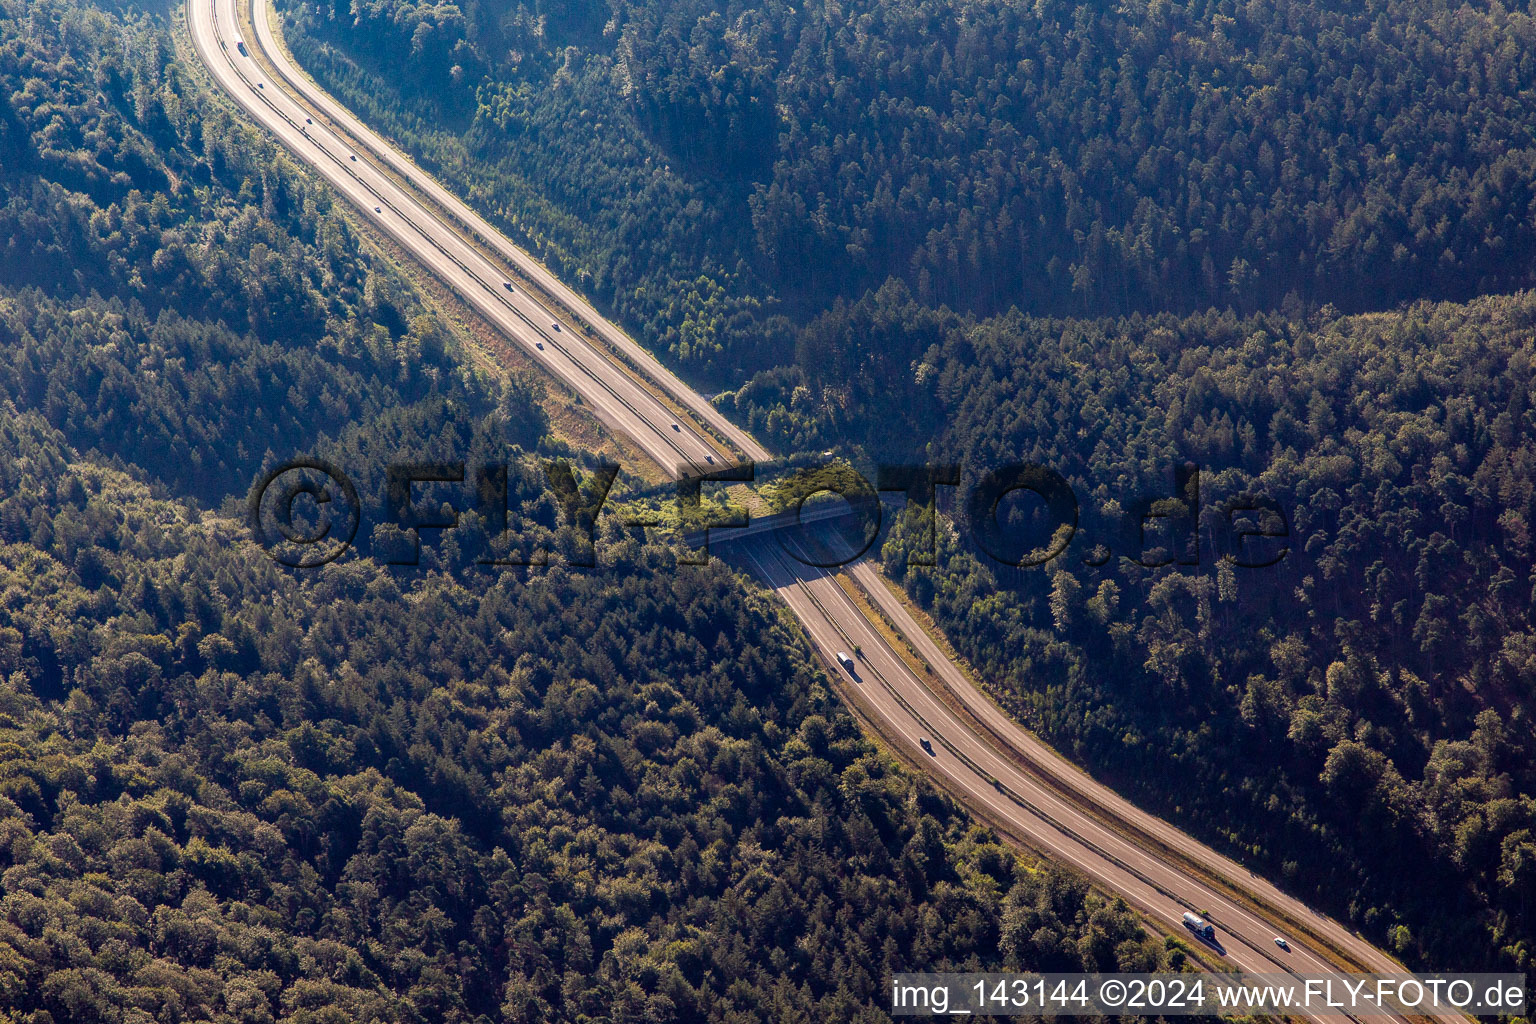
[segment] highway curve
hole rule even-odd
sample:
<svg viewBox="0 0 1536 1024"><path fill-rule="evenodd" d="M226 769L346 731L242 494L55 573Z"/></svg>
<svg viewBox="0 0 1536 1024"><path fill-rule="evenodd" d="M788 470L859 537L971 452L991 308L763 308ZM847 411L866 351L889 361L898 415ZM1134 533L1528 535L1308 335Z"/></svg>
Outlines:
<svg viewBox="0 0 1536 1024"><path fill-rule="evenodd" d="M853 577L935 671L918 676L832 576L788 557L774 535L736 541L732 558L766 582L799 618L832 672L840 672L833 655L859 646L864 654L842 688L884 736L977 814L1016 839L1076 868L1107 892L1118 894L1166 931L1178 934L1184 910L1210 911L1228 961L1245 970L1268 973L1349 969L1401 973L1406 969L1358 936L1095 782L1026 732L974 688L910 616L866 559L848 568ZM251 0L258 30L254 40L240 30L234 0L188 0L188 22L195 48L219 85L253 118L482 315L572 389L613 429L634 439L653 460L677 477L721 469L732 447L752 460L765 460L769 453L553 276L307 80L277 46L266 16L266 0ZM522 287L510 287L509 264L593 327L597 342L557 318ZM692 415L679 416L615 362L615 351ZM255 46L280 77L274 81L239 44ZM1283 953L1272 942L1282 932L1291 940L1292 953ZM1302 934L1273 922L1303 922Z"/></svg>

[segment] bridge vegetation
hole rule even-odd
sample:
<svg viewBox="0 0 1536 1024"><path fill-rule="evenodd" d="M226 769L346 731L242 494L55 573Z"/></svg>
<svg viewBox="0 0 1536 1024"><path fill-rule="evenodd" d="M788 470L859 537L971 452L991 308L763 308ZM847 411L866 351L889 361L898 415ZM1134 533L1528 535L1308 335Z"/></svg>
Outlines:
<svg viewBox="0 0 1536 1024"><path fill-rule="evenodd" d="M898 968L1150 969L1179 961L1122 906L1089 892L1079 878L1029 865L865 741L777 610L722 567L678 568L666 551L615 532L608 569L490 572L458 564L452 537L426 547L421 567L387 566L363 549L320 571L284 570L250 542L242 520L245 491L265 467L298 452L332 458L375 496L387 461L505 455L514 497L541 486L529 453L552 451L531 382L467 373L455 336L351 230L322 190L198 85L165 23L134 10L58 0L0 0L0 894L0 1021L318 1022L884 1020L886 976ZM558 549L570 533L551 515L540 537Z"/></svg>
<svg viewBox="0 0 1536 1024"><path fill-rule="evenodd" d="M1021 457L1059 469L1083 503L1084 534L1061 562L1025 573L997 568L960 537L939 569L907 572L900 529L886 561L1017 715L1116 786L1342 917L1420 967L1479 962L1528 969L1536 927L1536 806L1531 521L1533 515L1532 306L1536 29L1527 6L1429 0L986 4L962 0L559 4L280 0L298 60L372 122L377 122L679 368L725 392L719 404L782 455L834 449L859 457L964 461L971 476ZM1265 492L1292 516L1289 556L1274 570L1224 570L1212 541L1219 502L1246 489ZM1124 516L1142 496L1171 496L1176 465L1203 465L1199 564L1142 568L1119 555L1182 557L1173 540L1126 541Z"/></svg>

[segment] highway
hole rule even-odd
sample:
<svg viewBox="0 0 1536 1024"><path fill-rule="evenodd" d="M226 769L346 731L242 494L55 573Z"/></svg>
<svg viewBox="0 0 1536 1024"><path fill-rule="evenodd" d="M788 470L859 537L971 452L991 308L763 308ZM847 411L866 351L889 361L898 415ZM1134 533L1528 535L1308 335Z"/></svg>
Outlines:
<svg viewBox="0 0 1536 1024"><path fill-rule="evenodd" d="M1405 968L1351 932L1100 785L1023 730L970 684L911 617L867 559L846 569L934 671L914 673L832 575L788 558L775 536L758 534L733 543L731 558L765 581L798 617L831 673L844 675L843 691L879 732L974 812L1017 840L1077 869L1105 891L1119 895L1160 927L1199 945L1180 925L1183 911L1210 911L1228 964L1253 972L1361 970L1403 973ZM741 455L760 462L770 454L545 270L317 88L288 62L267 24L266 0L251 0L258 30L253 41L240 30L233 0L188 0L188 24L195 47L216 81L246 112L480 314L575 392L612 429L629 437L674 477L712 472ZM593 327L594 339L554 315L507 274L509 264ZM615 351L691 415L680 415L615 362ZM852 679L837 665L834 654L856 646L864 652ZM255 45L280 75L275 81L238 44ZM1345 954L1347 962L1332 957L1312 935ZM1309 936L1271 922L1302 922ZM1289 954L1273 944L1280 933L1292 942ZM1218 875L1229 887L1208 884Z"/></svg>
<svg viewBox="0 0 1536 1024"><path fill-rule="evenodd" d="M501 259L508 262L592 327L597 335L652 381L671 382L675 379L654 356L596 311L589 303L406 157L355 118L284 58L285 51L274 36L268 13L271 0L250 0L260 48L282 75L284 86L305 104L339 126L388 169L403 178ZM677 381L678 387L667 387L667 392L717 434L726 438L746 459L767 462L772 456L749 435L725 417L701 395Z"/></svg>
<svg viewBox="0 0 1536 1024"><path fill-rule="evenodd" d="M317 171L382 232L410 252L485 319L526 350L529 356L573 389L608 427L633 439L652 460L675 476L704 474L734 458L687 417L676 415L582 332L554 316L521 286L514 286L507 270L454 230L416 196L368 158L368 153L388 148L370 138L371 151L327 126L325 114L293 97L285 87L303 79L296 71L284 82L272 81L248 52L252 41L238 32L234 0L197 0L189 5L189 27L198 52L220 85L254 118L292 152ZM390 168L417 183L431 180L417 168ZM700 395L693 404L713 414L708 420L729 424ZM278 51L265 51L267 56L283 59Z"/></svg>
<svg viewBox="0 0 1536 1024"><path fill-rule="evenodd" d="M918 626L866 557L852 564L850 574L939 679L926 678L899 655L829 571L792 557L774 536L755 536L733 543L724 535L712 539L722 555L767 581L793 611L854 702L871 717L886 740L899 745L974 812L1026 845L1079 870L1101 889L1122 896L1134 908L1197 947L1199 942L1181 928L1183 912L1210 913L1226 963L1252 973L1329 973L1340 969L1292 931L1284 930L1160 854L1157 847L1164 843L1232 881L1267 905L1293 915L1354 956L1361 968L1384 973L1405 973L1405 968L1352 933L1098 784L1025 731L973 687ZM851 672L838 665L835 653L861 651ZM1103 815L1084 811L1092 801L1109 812L1116 827L1106 826ZM961 712L940 696L946 688L967 709ZM1272 941L1278 933L1289 939L1290 952L1281 951ZM971 715L985 717L982 729ZM1138 832L1156 839L1138 841Z"/></svg>
<svg viewBox="0 0 1536 1024"><path fill-rule="evenodd" d="M1359 968L1386 973L1404 971L1402 965L1354 933L1313 910L1239 864L1205 846L1096 781L1015 722L985 695L979 692L912 617L907 608L890 592L887 582L866 557L849 566L850 574L889 622L913 644L922 660L933 668L939 686L963 707L972 733L978 722L994 746L1025 760L1033 771L1048 778L1054 788L1073 793L1076 807L1091 806L1101 809L1095 817L1113 819L1121 832L1142 837L1139 846L1176 850L1181 857L1196 862L1206 873L1228 880L1257 901L1302 922L1324 935L1330 943L1352 957ZM1286 932L1297 955L1291 965L1301 963L1311 970L1314 959L1292 933ZM1225 926L1225 916L1211 902L1202 903ZM1271 926L1269 952L1277 928Z"/></svg>

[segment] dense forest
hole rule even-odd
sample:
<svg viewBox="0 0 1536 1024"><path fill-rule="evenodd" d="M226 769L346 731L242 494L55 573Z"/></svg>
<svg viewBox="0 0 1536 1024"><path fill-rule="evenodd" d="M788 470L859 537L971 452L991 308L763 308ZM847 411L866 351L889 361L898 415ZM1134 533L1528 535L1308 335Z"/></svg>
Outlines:
<svg viewBox="0 0 1536 1024"><path fill-rule="evenodd" d="M526 381L478 382L473 389L444 327L416 299L401 277L360 256L359 241L331 208L332 200L220 103L211 103L174 56L167 29L140 17L117 22L98 9L66 3L4 5L5 33L0 40L0 119L6 144L0 160L0 334L0 391L19 408L35 410L81 451L133 462L176 493L210 503L245 489L272 454L285 458L320 436L336 435L414 403L451 398L473 416L501 412L513 439L532 447L545 429Z"/></svg>
<svg viewBox="0 0 1536 1024"><path fill-rule="evenodd" d="M128 473L79 460L38 414L8 409L2 439L7 492L31 495L20 538L7 526L0 553L7 594L0 646L8 675L0 690L0 1011L10 1020L212 1019L221 1021L880 1020L887 973L914 962L935 967L1150 968L1179 962L1123 905L1109 905L1073 876L1025 869L1008 849L874 751L833 697L796 634L723 568L678 572L660 552L630 541L612 572L461 578L439 574L411 583L367 558L297 577L242 542L239 523L158 497Z"/></svg>
<svg viewBox="0 0 1536 1024"><path fill-rule="evenodd" d="M1536 777L1531 776L1533 431L1531 254L1536 252L1536 29L1527 6L1410 0L984 5L955 0L794 4L438 2L279 0L298 60L683 370L726 390L716 401L775 450L962 461L968 485L989 468L1027 458L1065 473L1082 502L1082 529L1064 557L1033 571L997 565L961 530L936 569L909 569L910 535L899 525L883 551L888 570L943 627L1005 706L1114 784L1354 923L1414 963L1529 965L1536 939ZM1277 568L1234 570L1217 542L1223 501L1260 493L1287 511L1291 538ZM1127 520L1173 494L1175 469L1202 466L1194 545Z"/></svg>
<svg viewBox="0 0 1536 1024"><path fill-rule="evenodd" d="M1180 964L1183 954L1073 876L1027 864L863 739L789 622L723 567L679 571L665 550L607 527L608 571L451 572L441 543L411 572L359 554L307 574L283 569L253 544L241 515L246 489L265 466L299 452L345 464L371 494L383 460L498 454L515 467L519 494L541 486L533 452L553 449L532 382L468 372L457 339L393 266L373 254L319 189L200 86L162 19L65 0L0 0L0 210L6 236L0 284L0 1018L11 1022L96 1021L882 1020L886 974L904 967L1150 968ZM557 549L570 529L551 517L545 538Z"/></svg>
<svg viewBox="0 0 1536 1024"><path fill-rule="evenodd" d="M875 452L888 437L935 437L926 457L964 466L962 485L943 496L952 524L936 569L911 565L927 535L900 523L882 548L883 564L968 657L999 702L1114 785L1331 907L1416 963L1529 963L1536 929L1536 734L1530 712L1536 681L1531 525L1536 499L1536 293L1308 321L1227 313L1082 321L1006 317L977 322L924 309L895 284L811 324L803 363L757 379L734 396L735 411L780 444L856 439ZM1077 532L1062 555L1042 566L1014 569L989 555L971 521L965 497L987 472L1022 459L1063 473L1079 501ZM1261 495L1284 515L1284 541L1233 551L1227 508ZM1050 547L1033 499L1000 510L1025 550ZM1190 462L1200 467L1196 494L1178 491L1176 472ZM917 372L888 370L912 352Z"/></svg>
<svg viewBox="0 0 1536 1024"><path fill-rule="evenodd" d="M285 2L288 35L300 62L685 372L728 387L719 404L776 449L960 461L967 479L1021 457L1063 472L1083 503L1080 536L1049 566L1012 570L946 530L938 567L909 566L915 533L900 520L880 552L888 572L936 619L1002 705L1115 786L1350 921L1416 966L1529 968L1536 939L1534 508L1536 215L1535 30L1524 7L1392 0L1347 4L806 4ZM791 627L723 567L676 572L670 554L606 525L604 571L466 572L458 537L430 544L418 569L381 566L399 535L381 528L336 566L295 575L246 544L240 502L262 468L299 451L346 464L375 501L388 458L503 457L544 548L575 550L534 457L556 451L533 379L472 372L454 333L293 166L202 88L162 18L64 0L0 0L0 562L9 581L1 623L0 1010L15 1020L219 1017L226 1020L881 1019L879 986L894 967L1155 967L1181 959L1072 876L1028 867L861 739ZM1223 501L1262 493L1288 514L1288 553L1274 568L1234 570L1215 543ZM1201 466L1199 507L1178 506L1197 530L1192 548L1126 526L1187 461Z"/></svg>
<svg viewBox="0 0 1536 1024"><path fill-rule="evenodd" d="M928 352L924 386L947 424L936 455L966 464L968 476L1019 457L1066 474L1083 508L1078 537L1058 560L1037 569L1011 569L980 553L969 535L951 534L937 570L906 566L915 538L899 527L882 552L887 569L943 626L1006 707L1138 800L1225 844L1249 863L1322 900L1415 963L1529 965L1536 934L1536 737L1530 712L1536 681L1531 522L1536 512L1536 294L1422 305L1398 313L1293 322L1228 314L1085 322L1002 318L951 332ZM1285 556L1274 568L1238 568L1223 560L1224 503L1245 493L1269 496L1290 520ZM1183 532L1126 532L1125 517L1175 495L1174 472L1188 459L1201 466L1198 500L1157 511L1190 519Z"/></svg>
<svg viewBox="0 0 1536 1024"><path fill-rule="evenodd" d="M1209 308L1377 310L1415 299L1458 299L1531 285L1536 247L1536 124L1531 123L1536 29L1525 6L1424 0L1368 0L1357 4L1188 2L986 4L955 0L744 5L707 0L543 3L379 0L281 0L297 59L374 124L380 125L683 369L720 379L787 360L795 320L898 277L923 304L971 312L1094 315Z"/></svg>

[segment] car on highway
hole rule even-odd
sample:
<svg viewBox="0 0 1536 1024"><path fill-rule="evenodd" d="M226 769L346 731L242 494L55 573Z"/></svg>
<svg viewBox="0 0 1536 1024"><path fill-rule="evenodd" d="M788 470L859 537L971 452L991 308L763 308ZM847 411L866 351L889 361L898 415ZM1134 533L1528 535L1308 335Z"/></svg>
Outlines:
<svg viewBox="0 0 1536 1024"><path fill-rule="evenodd" d="M504 282L504 287L508 292L512 292L514 290L511 282Z"/></svg>
<svg viewBox="0 0 1536 1024"><path fill-rule="evenodd" d="M1290 948L1288 942L1284 937L1277 936L1273 939L1276 945L1283 950L1289 952Z"/></svg>
<svg viewBox="0 0 1536 1024"><path fill-rule="evenodd" d="M712 455L706 455L706 462L710 464L714 464L714 459Z"/></svg>
<svg viewBox="0 0 1536 1024"><path fill-rule="evenodd" d="M838 661L842 666L846 670L851 674L855 671L855 664L852 658L846 652L838 651L836 655Z"/></svg>
<svg viewBox="0 0 1536 1024"><path fill-rule="evenodd" d="M312 125L313 123L312 119L308 118L306 118L306 124L308 125Z"/></svg>
<svg viewBox="0 0 1536 1024"><path fill-rule="evenodd" d="M375 212L381 214L382 212L381 207L377 206L375 208Z"/></svg>
<svg viewBox="0 0 1536 1024"><path fill-rule="evenodd" d="M265 83L258 83L258 88L264 89L265 87Z"/></svg>
<svg viewBox="0 0 1536 1024"><path fill-rule="evenodd" d="M544 346L541 341L536 343L537 349L541 351L544 350Z"/></svg>
<svg viewBox="0 0 1536 1024"><path fill-rule="evenodd" d="M561 332L561 325L557 322L551 322L551 328L557 332Z"/></svg>
<svg viewBox="0 0 1536 1024"><path fill-rule="evenodd" d="M678 423L674 422L672 425L672 429L677 432L680 432L680 427Z"/></svg>
<svg viewBox="0 0 1536 1024"><path fill-rule="evenodd" d="M936 757L936 752L932 745L930 739L926 737L919 738L921 747L931 756Z"/></svg>
<svg viewBox="0 0 1536 1024"><path fill-rule="evenodd" d="M349 159L354 162L356 162L357 158L355 155L350 155Z"/></svg>
<svg viewBox="0 0 1536 1024"><path fill-rule="evenodd" d="M243 40L237 40L236 43L239 53L243 56L249 56L249 53Z"/></svg>

